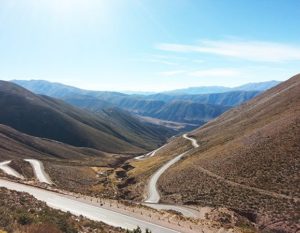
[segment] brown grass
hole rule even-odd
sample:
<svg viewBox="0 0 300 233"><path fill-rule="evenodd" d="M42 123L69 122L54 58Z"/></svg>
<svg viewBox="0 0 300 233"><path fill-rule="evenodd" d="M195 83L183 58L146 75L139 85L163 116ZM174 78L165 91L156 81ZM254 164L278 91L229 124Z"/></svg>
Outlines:
<svg viewBox="0 0 300 233"><path fill-rule="evenodd" d="M238 186L234 186L227 182L217 179L216 176L235 183L293 197L300 197L299 183L300 161L300 74L286 82L270 90L247 103L226 113L197 130L192 132L199 142L200 146L191 156L184 159L166 172L159 181L159 187L164 195L163 200L170 202L179 202L215 206L223 206L231 208L250 214L257 215L256 220L262 228L276 229L286 232L294 232L297 228L296 219L299 219L299 204L287 199L277 198ZM203 168L217 175L212 176L203 172Z"/></svg>

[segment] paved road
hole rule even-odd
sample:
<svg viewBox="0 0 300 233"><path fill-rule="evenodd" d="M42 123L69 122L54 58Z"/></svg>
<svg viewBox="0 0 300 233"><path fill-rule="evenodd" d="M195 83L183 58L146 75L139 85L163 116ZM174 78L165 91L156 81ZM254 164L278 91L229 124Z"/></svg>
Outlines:
<svg viewBox="0 0 300 233"><path fill-rule="evenodd" d="M164 145L159 148L144 155L138 156L134 158L137 160L141 160L151 157L155 156L156 153L161 149L166 146L166 144Z"/></svg>
<svg viewBox="0 0 300 233"><path fill-rule="evenodd" d="M53 183L45 171L43 165L39 160L33 159L25 159L25 161L29 162L31 165L34 171L36 177L40 182L50 184L50 185L53 184Z"/></svg>
<svg viewBox="0 0 300 233"><path fill-rule="evenodd" d="M150 179L148 186L148 196L146 200L143 202L150 203L159 203L160 197L160 195L157 188L157 182L161 175L171 166L180 160L188 151L177 156L165 164L154 173Z"/></svg>
<svg viewBox="0 0 300 233"><path fill-rule="evenodd" d="M199 146L199 145L196 139L192 138L188 136L186 135L188 134L184 134L183 137L184 138L191 141L194 148L198 148Z"/></svg>
<svg viewBox="0 0 300 233"><path fill-rule="evenodd" d="M133 217L104 208L85 203L79 200L75 200L66 195L60 194L46 190L26 185L0 179L0 187L5 187L9 189L29 193L38 199L47 203L50 207L62 210L63 211L68 211L75 215L82 215L90 219L97 221L101 221L110 225L127 229L133 229L139 226L143 230L149 229L154 233L173 233L178 231ZM156 188L156 184L158 179L163 172L168 169L171 165L175 163L189 151L181 154L171 160L158 170L152 177L149 184L149 197L146 201L148 205L158 209L172 209L181 212L187 216L193 217L197 214L191 210L184 207L160 204L154 206L153 203L158 203L160 198L159 194ZM40 161L33 159L26 159L26 161L30 163L34 170L36 176L39 180L41 182L52 184L52 182L44 170L43 165ZM194 147L197 147L194 140L184 135L184 138L191 140ZM11 161L9 161L0 164L0 167L8 167L7 164ZM155 154L161 147L149 154L150 157L155 155Z"/></svg>
<svg viewBox="0 0 300 233"><path fill-rule="evenodd" d="M160 199L160 195L157 188L157 182L160 177L167 169L180 160L183 156L189 152L190 151L187 151L177 156L165 164L154 173L150 179L148 186L148 196L146 200L144 201L147 203L159 203ZM196 140L187 136L187 134L184 134L183 137L184 138L191 141L194 148L200 147L199 146Z"/></svg>
<svg viewBox="0 0 300 233"><path fill-rule="evenodd" d="M13 168L9 167L9 164L12 162L10 161L5 161L0 163L0 168L3 172L7 174L15 177L20 179L24 179L24 177L16 171Z"/></svg>
<svg viewBox="0 0 300 233"><path fill-rule="evenodd" d="M116 227L120 227L131 230L139 226L144 232L146 228L150 230L154 233L179 233L179 231L174 230L158 225L133 217L100 207L85 203L79 200L75 200L65 195L60 194L42 189L26 185L4 180L0 179L0 187L5 187L9 189L18 191L22 192L26 192L32 195L39 200L46 202L48 206L57 209L67 212L68 211L75 215L82 215L90 219L97 221L101 221L105 223Z"/></svg>

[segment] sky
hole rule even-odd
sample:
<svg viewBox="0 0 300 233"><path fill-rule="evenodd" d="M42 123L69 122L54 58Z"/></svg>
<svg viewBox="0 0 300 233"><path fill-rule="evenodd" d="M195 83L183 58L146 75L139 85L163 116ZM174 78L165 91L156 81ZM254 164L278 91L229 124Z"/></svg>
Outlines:
<svg viewBox="0 0 300 233"><path fill-rule="evenodd" d="M300 71L300 0L294 0L0 0L0 79L4 80L21 79L25 80L40 79L57 82L92 90L137 91L159 91L198 86L236 86L251 82L259 82L271 80L286 80Z"/></svg>

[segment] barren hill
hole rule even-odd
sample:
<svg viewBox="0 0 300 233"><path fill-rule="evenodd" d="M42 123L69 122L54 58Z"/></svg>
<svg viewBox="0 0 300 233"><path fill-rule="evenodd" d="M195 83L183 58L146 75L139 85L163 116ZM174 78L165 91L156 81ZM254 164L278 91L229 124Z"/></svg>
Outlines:
<svg viewBox="0 0 300 233"><path fill-rule="evenodd" d="M300 74L275 87L246 103L225 113L216 119L189 134L196 138L200 146L190 155L170 169L162 176L159 186L164 196L163 200L169 202L197 203L201 205L224 206L234 209L250 217L260 225L261 229L274 229L286 232L295 232L298 227L297 222L300 193L299 182L300 160Z"/></svg>

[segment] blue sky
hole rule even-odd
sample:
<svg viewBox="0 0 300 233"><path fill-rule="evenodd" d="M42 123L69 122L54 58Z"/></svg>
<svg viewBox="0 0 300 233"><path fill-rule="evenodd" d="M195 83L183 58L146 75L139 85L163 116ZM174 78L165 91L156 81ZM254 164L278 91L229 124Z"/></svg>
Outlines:
<svg viewBox="0 0 300 233"><path fill-rule="evenodd" d="M88 89L103 90L159 91L194 86L204 86L213 85L234 86L250 82L257 82L269 80L284 80L299 72L300 62L300 1L296 0L0 0L0 79L6 80L17 79L43 79Z"/></svg>

